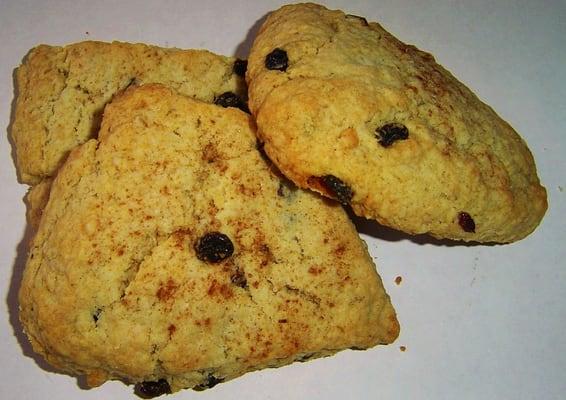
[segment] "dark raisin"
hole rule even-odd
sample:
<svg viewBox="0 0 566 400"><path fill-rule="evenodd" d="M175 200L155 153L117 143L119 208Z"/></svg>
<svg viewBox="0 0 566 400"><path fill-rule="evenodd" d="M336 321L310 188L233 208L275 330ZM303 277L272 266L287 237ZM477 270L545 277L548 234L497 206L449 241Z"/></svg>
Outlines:
<svg viewBox="0 0 566 400"><path fill-rule="evenodd" d="M360 23L364 26L369 26L368 21L363 17L351 14L347 14L346 17L348 19L354 19L360 21Z"/></svg>
<svg viewBox="0 0 566 400"><path fill-rule="evenodd" d="M351 201L353 196L353 192L351 188L338 178L332 175L326 175L321 177L321 181L327 191L336 198L343 204L349 204Z"/></svg>
<svg viewBox="0 0 566 400"><path fill-rule="evenodd" d="M196 254L199 260L213 263L217 263L233 255L234 247L229 237L224 234L217 232L211 232L202 236L195 245Z"/></svg>
<svg viewBox="0 0 566 400"><path fill-rule="evenodd" d="M400 140L404 140L408 139L409 134L408 130L404 125L397 123L388 123L376 129L376 134L378 134L380 138L378 141L383 147L388 147L392 145L395 141Z"/></svg>
<svg viewBox="0 0 566 400"><path fill-rule="evenodd" d="M286 71L288 64L288 59L286 51L278 48L276 48L270 53L266 56L265 63L265 67L270 70Z"/></svg>
<svg viewBox="0 0 566 400"><path fill-rule="evenodd" d="M93 319L95 323L98 322L100 314L102 310L99 308L98 307L92 315Z"/></svg>
<svg viewBox="0 0 566 400"><path fill-rule="evenodd" d="M475 233L475 223L473 219L468 212L460 212L458 215L458 220L459 224L465 232L468 232Z"/></svg>
<svg viewBox="0 0 566 400"><path fill-rule="evenodd" d="M140 397L146 399L148 399L160 396L164 394L171 394L170 384L164 379L160 379L157 381L146 381L139 383L135 385L134 393Z"/></svg>
<svg viewBox="0 0 566 400"><path fill-rule="evenodd" d="M235 273L231 275L230 279L233 284L239 287L243 288L247 288L247 280L245 275L242 270L237 269Z"/></svg>
<svg viewBox="0 0 566 400"><path fill-rule="evenodd" d="M206 381L192 388L194 389L192 390L201 391L211 388L224 381L224 379L222 378L218 378L213 375L209 375Z"/></svg>
<svg viewBox="0 0 566 400"><path fill-rule="evenodd" d="M233 72L237 75L241 77L244 77L247 69L248 61L246 60L238 59L234 62L233 67Z"/></svg>
<svg viewBox="0 0 566 400"><path fill-rule="evenodd" d="M226 92L214 98L214 104L224 107L232 107L237 108L249 114L249 110L246 103L238 96L232 92Z"/></svg>

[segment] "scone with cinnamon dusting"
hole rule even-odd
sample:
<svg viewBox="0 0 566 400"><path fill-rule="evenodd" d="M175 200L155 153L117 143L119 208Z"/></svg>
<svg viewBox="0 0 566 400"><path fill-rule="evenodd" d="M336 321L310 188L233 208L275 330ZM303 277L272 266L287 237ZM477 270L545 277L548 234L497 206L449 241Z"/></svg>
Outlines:
<svg viewBox="0 0 566 400"><path fill-rule="evenodd" d="M73 150L52 184L50 197L31 247L20 291L21 322L34 348L56 367L71 374L86 374L90 386L113 378L137 384L138 394L153 396L185 388L203 389L253 370L329 355L347 348L363 349L393 342L400 331L395 312L364 244L340 205L298 188L279 176L257 149L252 118L239 110L198 102L157 84L129 89L106 107L99 136Z"/></svg>

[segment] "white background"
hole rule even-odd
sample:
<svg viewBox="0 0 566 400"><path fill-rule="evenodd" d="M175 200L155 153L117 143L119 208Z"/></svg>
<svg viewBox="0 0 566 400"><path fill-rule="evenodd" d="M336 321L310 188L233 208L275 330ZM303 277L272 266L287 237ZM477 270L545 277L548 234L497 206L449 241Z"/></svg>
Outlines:
<svg viewBox="0 0 566 400"><path fill-rule="evenodd" d="M504 246L476 246L448 245L424 237L412 238L365 221L358 224L397 309L402 328L401 335L395 344L362 352L345 351L333 357L249 374L204 392L184 391L169 398L195 399L564 399L566 395L566 162L566 1L481 0L469 1L374 0L370 1L329 1L325 4L377 21L401 39L430 52L522 134L534 154L542 182L548 190L550 208L540 227L524 241ZM246 57L250 41L266 13L282 4L278 1L164 1L156 2L87 0L59 1L0 0L0 250L0 399L133 399L132 388L114 381L92 390L83 389L74 377L46 371L46 365L31 352L18 324L16 297L25 257L26 239L25 206L22 200L27 188L17 182L12 147L8 137L14 95L13 72L27 52L38 43L63 44L84 40L118 40L188 48L206 48L218 53ZM404 277L400 286L393 283L396 276Z"/></svg>

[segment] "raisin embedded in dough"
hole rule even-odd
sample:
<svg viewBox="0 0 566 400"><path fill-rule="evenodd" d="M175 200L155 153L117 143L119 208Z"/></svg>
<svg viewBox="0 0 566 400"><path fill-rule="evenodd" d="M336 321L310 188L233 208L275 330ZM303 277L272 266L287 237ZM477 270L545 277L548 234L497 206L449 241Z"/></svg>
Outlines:
<svg viewBox="0 0 566 400"><path fill-rule="evenodd" d="M247 64L248 64L247 60L239 59L234 60L233 71L237 76L244 77L247 69Z"/></svg>
<svg viewBox="0 0 566 400"><path fill-rule="evenodd" d="M341 180L333 175L326 175L321 178L321 180L325 188L335 197L343 204L348 204L351 202L353 195L352 189Z"/></svg>
<svg viewBox="0 0 566 400"><path fill-rule="evenodd" d="M459 224L465 232L475 233L476 226L474 221L470 214L466 212L460 212L458 215L458 220Z"/></svg>
<svg viewBox="0 0 566 400"><path fill-rule="evenodd" d="M232 92L225 92L215 98L214 104L221 106L225 108L230 107L238 108L244 112L249 113L249 110L246 104L239 96Z"/></svg>
<svg viewBox="0 0 566 400"><path fill-rule="evenodd" d="M399 140L404 140L408 139L409 135L409 131L404 125L397 123L388 123L376 129L376 133L380 136L378 142L384 147L389 147L395 142Z"/></svg>
<svg viewBox="0 0 566 400"><path fill-rule="evenodd" d="M234 248L232 242L228 236L219 232L211 232L204 235L200 238L195 246L197 257L202 261L213 263L217 263L222 261L229 257L233 254Z"/></svg>
<svg viewBox="0 0 566 400"><path fill-rule="evenodd" d="M170 394L171 392L170 386L166 379L160 379L157 381L147 381L141 382L136 384L134 390L136 394L140 397L144 399L149 399L154 398L160 396L164 394Z"/></svg>
<svg viewBox="0 0 566 400"><path fill-rule="evenodd" d="M288 64L288 57L286 51L278 48L277 48L267 55L265 61L265 65L267 69L272 70L286 71Z"/></svg>

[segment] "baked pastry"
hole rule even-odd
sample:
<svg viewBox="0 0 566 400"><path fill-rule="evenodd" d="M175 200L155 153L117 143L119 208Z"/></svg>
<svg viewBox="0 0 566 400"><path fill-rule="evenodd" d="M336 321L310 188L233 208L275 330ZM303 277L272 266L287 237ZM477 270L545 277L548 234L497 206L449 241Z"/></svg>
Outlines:
<svg viewBox="0 0 566 400"><path fill-rule="evenodd" d="M180 93L201 100L209 102L230 100L238 106L245 106L246 90L244 79L245 61L219 55L203 50L186 50L117 42L110 43L87 41L60 47L41 45L31 51L17 71L17 99L12 134L15 145L17 166L22 182L36 185L42 178L53 176L72 148L96 136L105 104L119 91L133 84L160 83L172 87Z"/></svg>
<svg viewBox="0 0 566 400"><path fill-rule="evenodd" d="M72 374L86 374L88 383L93 386L113 378L137 384L138 394L150 396L186 388L203 389L250 371L328 355L351 347L362 349L394 341L400 331L395 312L364 244L340 205L298 188L282 178L257 150L252 117L235 108L223 108L185 97L164 86L155 84L129 88L106 106L99 136L72 150L52 184L50 196L31 247L20 290L20 318L33 347L53 365Z"/></svg>
<svg viewBox="0 0 566 400"><path fill-rule="evenodd" d="M401 42L376 23L369 23L365 18L330 10L315 4L297 4L283 7L269 15L256 37L251 50L246 78L249 86L249 107L257 120L258 134L268 155L284 174L301 188L309 188L350 205L356 214L412 234L428 233L436 237L479 242L511 242L525 237L539 224L547 208L546 191L540 184L532 155L521 137L488 106L435 61L433 56Z"/></svg>

